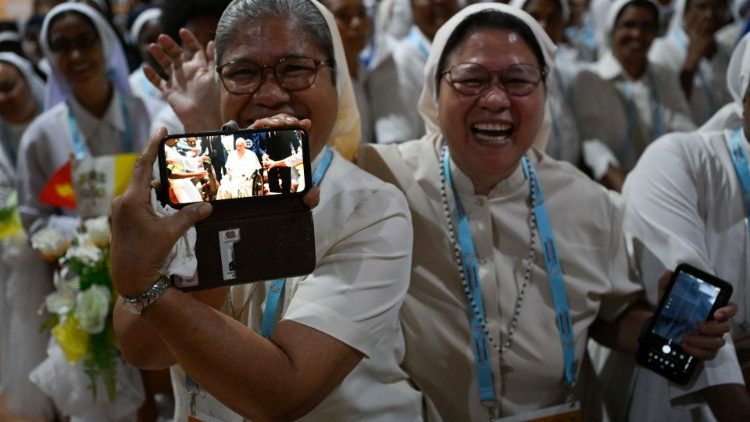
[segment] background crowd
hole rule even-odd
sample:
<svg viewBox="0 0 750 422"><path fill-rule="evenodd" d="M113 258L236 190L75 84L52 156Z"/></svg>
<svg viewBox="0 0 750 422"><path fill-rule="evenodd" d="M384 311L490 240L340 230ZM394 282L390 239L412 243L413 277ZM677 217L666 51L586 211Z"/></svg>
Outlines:
<svg viewBox="0 0 750 422"><path fill-rule="evenodd" d="M550 186L552 208L567 212L559 197L576 200L593 224L578 226L555 217L565 245L566 272L577 296L601 295L604 311L583 308L574 328L579 341L577 353L589 352L590 390L580 394L598 396L602 406L594 418L655 420L659 418L730 419L750 412L750 401L743 376L750 368L749 296L744 285L750 281L748 236L742 186L732 179L735 170L724 146L724 133L748 126L750 58L746 33L750 28L750 0L512 0L508 10L522 10L537 21L530 27L539 50L529 57L540 60L543 118L534 129L533 146L541 158L534 158L543 187ZM70 159L143 151L149 134L164 126L171 133L186 133L223 119L218 111L232 100L175 88L169 84L177 79L171 48L213 53L217 26L231 0L91 1L70 2L36 0L29 19L1 26L0 49L0 209L16 206L28 237L49 226L70 234L78 223L78 213L39 203L39 196L57 169ZM414 337L434 329L420 320L420 293L431 297L454 268L451 251L431 251L429 243L438 236L429 222L444 216L408 196L415 181L428 197L439 202L440 187L420 178L437 164L450 115L442 113L441 78L455 78L452 62L456 46L470 41L448 39L477 0L319 0L335 18L348 74L335 81L339 103L332 145L338 132L359 131L361 167L405 191L414 225L414 266L411 289L400 316L406 335L406 351L405 370L422 391L443 401L434 405L445 420L480 419L477 409L453 409L450 396L464 392L445 390L426 359L431 349ZM723 348L703 378L691 389L676 388L657 376L640 370L632 383L612 374L622 368L617 353L588 340L589 325L621 319L636 293L645 287L649 302L656 302L656 281L663 271L687 260L734 283L738 309L729 348ZM38 310L53 287L53 267L17 237L6 237L0 246L0 386L6 406L15 414L32 420L49 421L78 417L61 409L28 376L47 356L48 336L38 332L45 318ZM526 227L525 201L517 201L483 215L481 197L466 209L485 216L487 225L516 237L517 251L502 251L519 259L489 270L500 281L520 275L531 235L530 262L534 260L534 237ZM144 397L135 414L121 416L146 421L170 419L175 406L168 371L141 371ZM503 397L503 408L523 411L527 390L563 382L542 377L529 379L509 378L520 386ZM211 159L217 176L229 176L237 158L225 153ZM474 373L470 363L456 361L446 352L456 366L442 374L453 380ZM466 130L482 136L502 136L507 127L477 125ZM463 308L462 303L431 322L449 328ZM541 331L511 352L533 351L548 333ZM337 152L351 161L359 146L341 142ZM191 115L189 96L201 99L199 119ZM497 239L488 238L484 257L498 251ZM611 277L612 285L575 284ZM726 413L728 399L740 404L734 415ZM594 335L590 336L613 348L630 349ZM449 304L456 297L449 291L436 300ZM612 247L627 235L629 250ZM506 75L491 71L507 90ZM503 303L508 308L521 305L525 284L516 303ZM544 301L532 287L529 301ZM592 191L591 180L610 190ZM589 253L601 268L580 257ZM514 182L513 173L494 183ZM243 140L237 150L240 157L247 146ZM278 64L270 72L281 78ZM629 207L623 212L609 201ZM439 343L441 331L429 335ZM212 155L210 147L195 154ZM463 172L455 178L460 191Z"/></svg>

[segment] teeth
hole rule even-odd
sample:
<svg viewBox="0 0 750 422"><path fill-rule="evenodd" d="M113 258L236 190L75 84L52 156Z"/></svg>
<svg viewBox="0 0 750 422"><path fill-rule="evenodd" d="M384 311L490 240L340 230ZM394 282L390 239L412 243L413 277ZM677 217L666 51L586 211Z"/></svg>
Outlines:
<svg viewBox="0 0 750 422"><path fill-rule="evenodd" d="M511 125L507 124L493 123L481 123L474 125L474 128L478 130L489 131L503 131L511 129Z"/></svg>

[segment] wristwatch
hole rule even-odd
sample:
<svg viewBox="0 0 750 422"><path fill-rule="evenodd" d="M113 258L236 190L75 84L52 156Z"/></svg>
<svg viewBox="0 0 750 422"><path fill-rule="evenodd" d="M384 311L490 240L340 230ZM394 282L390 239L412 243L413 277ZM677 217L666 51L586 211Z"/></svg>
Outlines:
<svg viewBox="0 0 750 422"><path fill-rule="evenodd" d="M147 291L140 295L135 297L129 297L123 296L123 307L131 314L139 316L143 311L146 308L157 301L172 285L169 278L162 274L154 285L150 287Z"/></svg>

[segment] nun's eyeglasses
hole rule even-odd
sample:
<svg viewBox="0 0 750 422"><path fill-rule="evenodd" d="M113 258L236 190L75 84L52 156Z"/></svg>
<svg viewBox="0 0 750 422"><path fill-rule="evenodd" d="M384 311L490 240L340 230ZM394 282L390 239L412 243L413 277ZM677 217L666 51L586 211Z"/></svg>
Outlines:
<svg viewBox="0 0 750 422"><path fill-rule="evenodd" d="M494 76L498 76L498 86L510 95L520 97L530 95L536 88L546 75L546 71L534 65L524 64L514 64L497 71L491 71L479 64L473 63L461 63L442 73L442 74L455 90L466 96L479 95L488 89L493 82Z"/></svg>
<svg viewBox="0 0 750 422"><path fill-rule="evenodd" d="M87 31L78 34L71 38L63 37L58 37L51 40L49 44L49 47L52 52L58 54L63 53L67 54L74 50L85 51L90 49L98 42L99 38L97 33L93 31Z"/></svg>
<svg viewBox="0 0 750 422"><path fill-rule="evenodd" d="M272 71L280 87L288 91L302 90L311 86L315 81L319 66L332 66L331 62L307 57L282 57L274 64L261 66L248 60L242 59L225 63L216 68L223 85L232 94L252 94L256 92L265 79L267 71Z"/></svg>

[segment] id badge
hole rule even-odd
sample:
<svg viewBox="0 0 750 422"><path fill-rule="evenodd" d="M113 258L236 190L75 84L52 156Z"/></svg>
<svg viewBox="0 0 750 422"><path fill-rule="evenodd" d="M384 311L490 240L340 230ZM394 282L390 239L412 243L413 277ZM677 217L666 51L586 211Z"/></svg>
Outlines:
<svg viewBox="0 0 750 422"><path fill-rule="evenodd" d="M546 408L518 415L499 418L494 422L583 422L579 401Z"/></svg>

